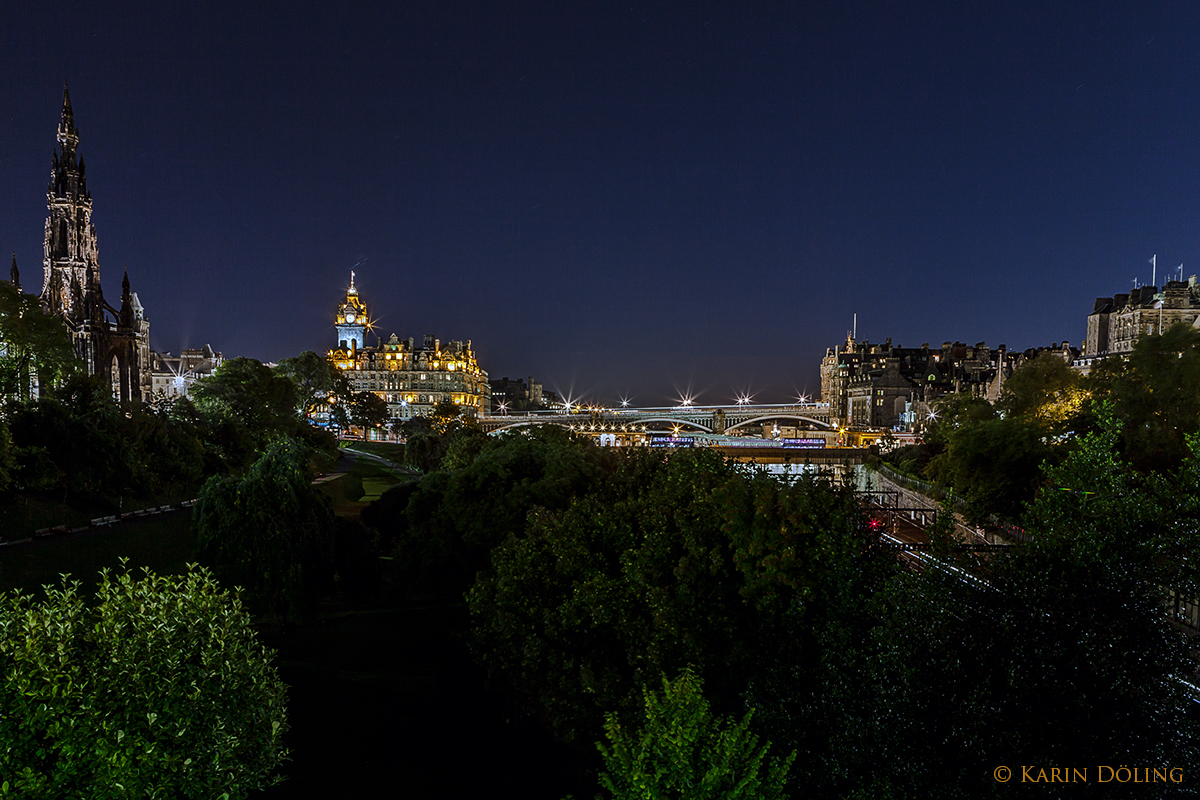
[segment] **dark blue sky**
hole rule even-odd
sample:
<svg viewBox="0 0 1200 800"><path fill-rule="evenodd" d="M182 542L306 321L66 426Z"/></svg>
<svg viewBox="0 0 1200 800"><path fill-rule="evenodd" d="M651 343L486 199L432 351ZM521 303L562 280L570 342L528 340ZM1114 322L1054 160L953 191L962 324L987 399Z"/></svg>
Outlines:
<svg viewBox="0 0 1200 800"><path fill-rule="evenodd" d="M491 377L534 375L567 394L659 405L690 388L705 402L723 402L745 388L767 402L818 389L817 364L825 348L843 339L857 311L859 337L911 346L954 339L1023 348L1082 338L1093 299L1151 280L1149 258L1157 252L1160 271L1200 272L1200 10L1195 3L1094 3L1087 14L1020 2L954 2L911 10L894 3L669 4L452 2L355 4L71 3L6 3L0 22L0 253L16 250L26 287L39 286L46 185L64 78L68 78L94 205L104 287L116 294L124 267L148 312L156 350L211 344L226 353L270 360L333 345L332 316L352 269L383 335L472 339Z"/></svg>

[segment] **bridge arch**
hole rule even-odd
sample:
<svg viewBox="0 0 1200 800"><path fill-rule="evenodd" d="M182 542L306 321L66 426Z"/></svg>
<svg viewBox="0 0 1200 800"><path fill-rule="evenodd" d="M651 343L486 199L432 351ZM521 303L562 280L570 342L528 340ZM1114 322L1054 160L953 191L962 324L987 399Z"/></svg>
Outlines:
<svg viewBox="0 0 1200 800"><path fill-rule="evenodd" d="M794 414L781 413L763 415L751 418L726 427L726 431L733 430L751 424L770 420L787 419L808 422L822 427L827 430L833 430L834 426L828 422L810 417Z"/></svg>
<svg viewBox="0 0 1200 800"><path fill-rule="evenodd" d="M548 425L555 425L565 428L569 428L569 425L561 421L549 419L545 420L532 419L516 421L488 431L488 435L494 435L502 432L509 431L524 427L530 427Z"/></svg>
<svg viewBox="0 0 1200 800"><path fill-rule="evenodd" d="M650 425L660 423L671 423L688 426L699 430L706 433L712 433L712 428L691 420L663 417L653 417L651 418L644 418L637 420L637 424L644 425ZM649 428L646 433L652 432Z"/></svg>

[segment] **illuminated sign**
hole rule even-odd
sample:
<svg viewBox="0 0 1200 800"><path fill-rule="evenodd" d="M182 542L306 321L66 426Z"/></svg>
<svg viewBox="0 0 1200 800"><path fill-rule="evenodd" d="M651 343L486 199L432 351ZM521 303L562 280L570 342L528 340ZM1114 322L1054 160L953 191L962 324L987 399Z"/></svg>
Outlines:
<svg viewBox="0 0 1200 800"><path fill-rule="evenodd" d="M694 445L694 437L650 436L649 447L669 447L673 448L684 447L690 447Z"/></svg>

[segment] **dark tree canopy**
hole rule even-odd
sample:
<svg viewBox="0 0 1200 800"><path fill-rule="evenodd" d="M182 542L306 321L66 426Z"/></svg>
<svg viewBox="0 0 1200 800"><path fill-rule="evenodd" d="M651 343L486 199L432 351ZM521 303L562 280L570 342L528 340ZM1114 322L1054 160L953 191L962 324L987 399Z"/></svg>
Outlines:
<svg viewBox="0 0 1200 800"><path fill-rule="evenodd" d="M33 295L24 293L10 283L0 280L0 396L26 400L30 398L32 379L36 379L38 386L44 392L79 371L82 365L75 354L70 335L60 318L45 313L40 299Z"/></svg>
<svg viewBox="0 0 1200 800"><path fill-rule="evenodd" d="M304 447L287 439L273 443L242 477L227 476L208 480L196 501L193 524L202 547L202 557L224 578L245 589L250 607L273 618L296 620L306 617L321 590L333 576L334 516L326 499L313 489L308 468L308 453Z"/></svg>
<svg viewBox="0 0 1200 800"><path fill-rule="evenodd" d="M1122 423L1121 443L1127 458L1140 470L1165 472L1178 468L1188 455L1187 437L1200 430L1200 331L1179 322L1160 335L1149 335L1138 338L1127 358L1110 357L1097 366L1089 379L1095 403L1112 402L1112 414Z"/></svg>
<svg viewBox="0 0 1200 800"><path fill-rule="evenodd" d="M211 376L198 380L192 387L191 394L197 407L212 414L233 418L254 432L266 432L287 429L296 417L297 387L289 378L275 372L255 359L240 357L224 361Z"/></svg>
<svg viewBox="0 0 1200 800"><path fill-rule="evenodd" d="M275 369L277 373L290 379L296 387L296 408L302 415L309 417L328 406L331 397L344 397L350 394L349 384L343 373L339 370L326 358L318 355L312 351L305 351L299 355L281 360Z"/></svg>

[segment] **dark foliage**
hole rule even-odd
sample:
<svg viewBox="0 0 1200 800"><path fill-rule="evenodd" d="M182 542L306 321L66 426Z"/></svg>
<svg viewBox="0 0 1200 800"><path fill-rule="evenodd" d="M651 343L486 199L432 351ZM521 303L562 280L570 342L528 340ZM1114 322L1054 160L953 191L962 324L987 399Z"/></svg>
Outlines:
<svg viewBox="0 0 1200 800"><path fill-rule="evenodd" d="M312 488L306 448L287 440L276 441L241 477L216 477L207 481L196 501L193 523L201 546L202 559L223 579L244 589L248 606L257 613L281 620L300 620L310 614L321 592L328 588L334 575L334 515L327 500Z"/></svg>

